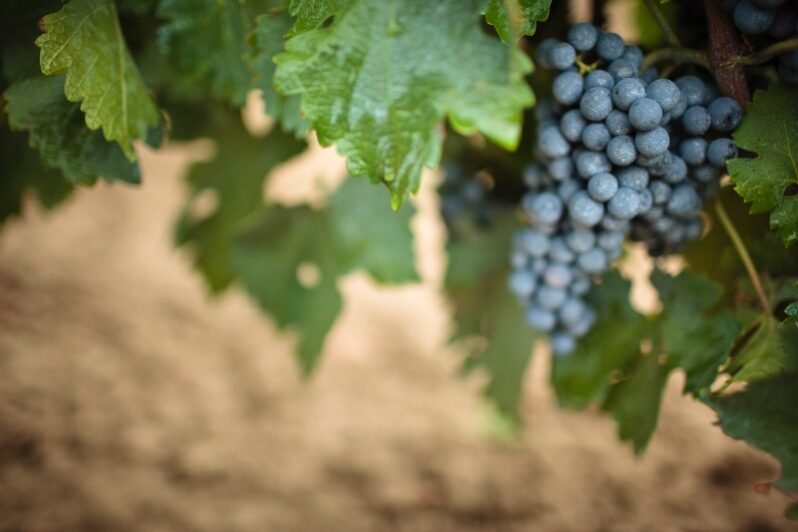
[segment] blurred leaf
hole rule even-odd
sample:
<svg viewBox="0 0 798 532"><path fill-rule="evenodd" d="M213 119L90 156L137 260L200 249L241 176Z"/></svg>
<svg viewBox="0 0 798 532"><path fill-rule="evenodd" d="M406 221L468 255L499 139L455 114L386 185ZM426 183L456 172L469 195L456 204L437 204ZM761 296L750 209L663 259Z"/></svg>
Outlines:
<svg viewBox="0 0 798 532"><path fill-rule="evenodd" d="M544 21L548 18L551 0L490 0L483 8L486 20L490 25L494 26L502 41L506 43L515 43L520 37L525 35L529 36L534 35L538 22Z"/></svg>
<svg viewBox="0 0 798 532"><path fill-rule="evenodd" d="M290 35L306 32L317 28L324 22L339 11L350 0L290 0L289 9L290 14L297 19L290 31Z"/></svg>
<svg viewBox="0 0 798 532"><path fill-rule="evenodd" d="M258 17L256 28L248 37L251 47L247 60L254 76L255 87L261 90L265 104L267 113L279 122L283 130L294 133L298 136L303 136L308 132L309 124L302 116L300 110L300 99L298 95L284 96L278 93L274 88L273 81L276 66L273 61L274 56L284 50L284 36L292 25L292 18L283 13L275 13Z"/></svg>
<svg viewBox="0 0 798 532"><path fill-rule="evenodd" d="M729 161L728 166L731 178L737 192L747 201L752 203L751 213L771 212L770 223L772 228L778 232L785 246L789 246L798 241L798 196L785 196L786 187L798 183L798 116L798 89L777 83L770 86L768 91L756 91L746 117L734 134L735 143L742 149L756 153L758 157L751 159L739 158Z"/></svg>
<svg viewBox="0 0 798 532"><path fill-rule="evenodd" d="M146 139L149 129L159 125L160 116L127 49L120 27L114 2L110 0L72 0L59 11L44 17L43 22L46 32L36 40L36 45L41 49L40 64L43 73L50 75L66 72L65 94L68 100L81 103L80 109L84 112L87 126L93 130L102 127L106 139L118 142L128 159L136 160L132 142L137 139Z"/></svg>
<svg viewBox="0 0 798 532"><path fill-rule="evenodd" d="M260 306L273 317L280 327L294 327L299 333L298 359L304 372L308 374L313 370L323 349L324 341L341 308L341 296L337 287L337 278L353 270L364 269L378 282L406 282L418 279L413 266L412 236L407 224L413 211L408 207L393 215L383 212L378 223L374 217L374 205L381 205L375 194L381 192L363 181L349 178L333 195L327 208L315 210L306 206L294 207L269 206L236 238L232 256L235 275Z"/></svg>
<svg viewBox="0 0 798 532"><path fill-rule="evenodd" d="M785 349L783 342L782 332L789 329L783 329L779 321L769 313L763 312L747 324L735 353L725 371L731 374L734 380L748 382L765 379L776 376L784 372L798 369L797 360L793 359Z"/></svg>
<svg viewBox="0 0 798 532"><path fill-rule="evenodd" d="M629 302L630 283L616 272L611 272L602 278L601 283L594 286L586 301L598 313L598 320L592 329L579 343L576 352L566 357L553 358L552 379L559 404L564 407L578 409L594 402L602 402L606 397L614 375L640 357L640 345L647 331L648 324L646 319L632 308Z"/></svg>
<svg viewBox="0 0 798 532"><path fill-rule="evenodd" d="M266 138L253 137L246 129L237 113L229 112L217 112L213 130L218 149L213 159L193 165L187 177L192 194L177 223L175 238L177 245L189 245L195 256L195 265L203 275L212 292L223 291L235 279L230 264L230 245L240 222L260 210L263 204L263 184L269 172L276 166L303 151L305 147L304 142L275 128ZM203 203L210 204L214 207L210 212L197 214Z"/></svg>
<svg viewBox="0 0 798 532"><path fill-rule="evenodd" d="M45 77L41 76L15 83L5 93L9 125L15 130L28 130L31 147L38 150L44 165L60 169L68 180L82 184L92 184L101 176L110 182L118 180L134 183L140 183L139 165L128 160L119 145L106 141L101 133L87 128L78 104L67 101L64 96L64 76Z"/></svg>
<svg viewBox="0 0 798 532"><path fill-rule="evenodd" d="M651 279L659 294L664 307L659 320L659 335L662 340L669 368L681 367L686 374L685 390L695 395L712 384L717 377L721 366L725 363L740 329L740 324L730 311L725 309L710 315L706 312L717 303L723 291L721 286L687 270L674 277L655 269Z"/></svg>
<svg viewBox="0 0 798 532"><path fill-rule="evenodd" d="M703 397L703 401L718 413L720 424L724 432L734 438L743 440L753 446L768 452L781 462L782 470L781 478L775 483L776 487L787 492L798 492L798 407L798 373L788 373L766 380L750 383L744 391L726 395Z"/></svg>
<svg viewBox="0 0 798 532"><path fill-rule="evenodd" d="M423 166L437 164L441 140L436 126L446 115L461 134L479 131L509 150L518 144L523 108L533 104L533 96L523 78L532 66L523 54L484 34L479 25L480 0L409 1L398 3L379 0L348 0L329 26L297 35L286 42L286 51L276 56L277 68L274 84L281 93L301 95L303 110L323 145L337 144L338 149L347 159L350 173L384 181L392 191L392 205L397 208L409 192L417 190Z"/></svg>
<svg viewBox="0 0 798 532"><path fill-rule="evenodd" d="M508 264L512 235L516 227L512 211L497 216L491 227L448 241L449 262L446 274L445 289L454 309L455 330L451 341L469 341L464 345L473 345L464 364L465 372L481 368L488 374L489 381L484 393L503 415L517 423L519 417L518 408L527 367L531 358L533 344L537 336L525 323L523 310L507 288Z"/></svg>
<svg viewBox="0 0 798 532"><path fill-rule="evenodd" d="M601 408L612 414L618 425L619 438L623 441L631 441L636 454L641 454L646 447L657 425L663 391L670 370L658 361L656 354L651 354L638 359L624 377L610 388L609 393Z"/></svg>
<svg viewBox="0 0 798 532"><path fill-rule="evenodd" d="M0 223L12 217L22 214L24 194L33 192L43 207L50 209L66 199L72 191L73 186L63 178L60 172L43 168L39 161L36 152L27 147L27 140L25 135L21 133L12 133L7 128L0 126L0 159L3 163L0 167Z"/></svg>

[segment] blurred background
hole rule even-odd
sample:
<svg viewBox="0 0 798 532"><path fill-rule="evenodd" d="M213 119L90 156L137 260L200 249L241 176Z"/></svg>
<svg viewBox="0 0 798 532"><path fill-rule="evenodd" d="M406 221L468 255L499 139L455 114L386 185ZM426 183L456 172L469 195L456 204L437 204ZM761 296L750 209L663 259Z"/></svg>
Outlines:
<svg viewBox="0 0 798 532"><path fill-rule="evenodd" d="M671 378L659 428L642 459L616 440L612 420L593 411L579 414L558 411L547 385L548 353L540 351L530 369L522 409L525 427L512 439L479 398L480 375L456 378L462 354L445 343L452 330L450 310L438 290L445 267L444 234L434 188L440 177L427 175L413 223L422 284L386 289L357 273L343 279L344 311L329 337L317 374L304 383L293 358L294 337L278 331L237 288L214 300L190 265L190 256L172 247L172 226L184 200L183 176L191 162L210 156L214 147L203 141L141 152L145 184L139 189L103 185L78 192L56 211L44 214L31 203L24 218L8 222L0 236L0 516L0 531L144 530L153 531L296 531L737 530L750 532L787 529L781 493L758 494L756 484L776 478L776 465L768 457L722 435L708 409L680 395L680 374ZM269 196L290 202L311 197L343 173L343 163L332 150L317 148L282 167L269 182Z"/></svg>

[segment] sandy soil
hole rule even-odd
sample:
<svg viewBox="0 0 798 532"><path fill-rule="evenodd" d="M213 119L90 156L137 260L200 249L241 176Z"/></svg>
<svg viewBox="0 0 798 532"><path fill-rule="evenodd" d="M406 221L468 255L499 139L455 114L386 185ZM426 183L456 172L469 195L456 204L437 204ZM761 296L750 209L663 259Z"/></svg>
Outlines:
<svg viewBox="0 0 798 532"><path fill-rule="evenodd" d="M452 327L445 302L435 291L443 270L442 233L431 194L423 192L415 225L424 284L394 289L379 288L358 274L344 280L345 306L314 380L303 385L291 359L292 335L278 332L238 290L210 301L199 277L191 271L188 256L170 246L170 229L183 195L181 177L194 150L173 148L144 157L146 184L139 190L104 186L80 193L52 215L29 210L25 220L7 224L0 237L0 531L437 531L620 530L762 531L790 529L780 515L786 500L779 493L757 494L752 485L775 478L777 466L765 456L721 435L707 409L679 395L678 375L670 384L658 433L642 460L616 441L611 421L595 412L577 414L557 412L545 383L546 355L541 353L532 369L523 408L527 426L518 442L501 442L487 436L487 417L477 394L479 378L455 379L458 351L443 344ZM312 190L296 163L282 173L274 188L288 198ZM313 172L341 168L329 153L316 158Z"/></svg>

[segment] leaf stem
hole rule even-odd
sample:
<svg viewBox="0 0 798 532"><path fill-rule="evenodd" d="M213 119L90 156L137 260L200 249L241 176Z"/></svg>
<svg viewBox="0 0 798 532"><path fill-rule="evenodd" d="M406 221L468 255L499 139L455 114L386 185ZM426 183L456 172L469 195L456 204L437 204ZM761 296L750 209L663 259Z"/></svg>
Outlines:
<svg viewBox="0 0 798 532"><path fill-rule="evenodd" d="M664 48L653 51L646 56L641 66L641 71L645 71L648 68L663 61L671 61L677 65L684 64L693 64L709 69L709 64L707 56L703 51L692 49L676 47L672 48Z"/></svg>
<svg viewBox="0 0 798 532"><path fill-rule="evenodd" d="M761 50L753 53L735 58L733 62L737 64L748 65L758 65L766 62L778 55L796 50L798 50L798 37L776 43Z"/></svg>
<svg viewBox="0 0 798 532"><path fill-rule="evenodd" d="M646 6L653 16L661 29L669 45L673 47L681 47L681 44L676 34L668 22L660 8L657 4L655 0L645 0Z"/></svg>
<svg viewBox="0 0 798 532"><path fill-rule="evenodd" d="M772 307L765 293L762 282L746 247L728 215L720 200L716 200L715 209L719 219L732 242L742 262L753 285L763 307L768 313L772 313Z"/></svg>

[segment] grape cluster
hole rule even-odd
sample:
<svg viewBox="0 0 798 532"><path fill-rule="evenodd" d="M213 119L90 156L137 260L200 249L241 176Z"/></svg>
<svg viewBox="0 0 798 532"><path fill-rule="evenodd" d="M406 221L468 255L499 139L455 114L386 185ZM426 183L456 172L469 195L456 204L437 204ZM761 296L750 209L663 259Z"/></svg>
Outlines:
<svg viewBox="0 0 798 532"><path fill-rule="evenodd" d="M723 0L722 4L725 9L733 14L734 23L739 30L750 36L760 36L765 45L785 40L798 38L798 4L793 0ZM798 49L778 56L778 68L779 76L785 81L792 84L798 84Z"/></svg>
<svg viewBox="0 0 798 532"><path fill-rule="evenodd" d="M719 95L715 87L692 75L672 80L658 79L653 71L637 76L644 57L639 47L627 45L619 35L603 31L585 22L571 27L566 43L548 39L540 44L537 58L540 65L558 70L552 86L553 99L541 102L537 109L536 161L526 168L524 179L529 190L520 204L532 226L518 231L511 258L514 270L509 280L510 288L525 304L527 321L535 329L549 333L554 354L565 355L574 350L577 338L589 332L597 316L583 299L594 277L606 272L621 254L626 235L644 242L653 255L672 252L702 234L701 210L703 202L715 192L726 160L737 155L734 143L726 136L738 126L743 112L734 100Z"/></svg>
<svg viewBox="0 0 798 532"><path fill-rule="evenodd" d="M459 230L460 224L464 222L481 227L489 225L491 221L491 207L488 187L485 182L478 179L477 175L455 161L449 161L444 165L443 174L443 181L439 190L441 201L440 211L449 233L456 234Z"/></svg>

